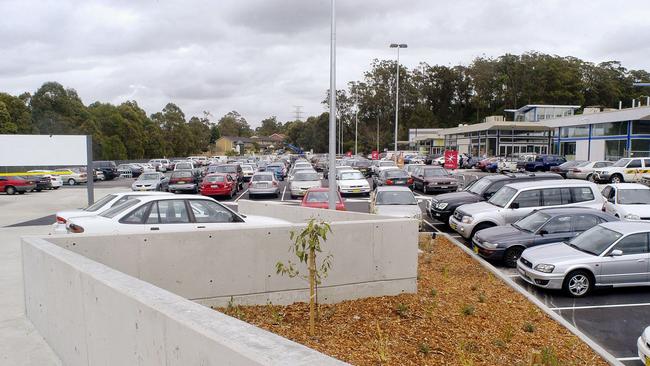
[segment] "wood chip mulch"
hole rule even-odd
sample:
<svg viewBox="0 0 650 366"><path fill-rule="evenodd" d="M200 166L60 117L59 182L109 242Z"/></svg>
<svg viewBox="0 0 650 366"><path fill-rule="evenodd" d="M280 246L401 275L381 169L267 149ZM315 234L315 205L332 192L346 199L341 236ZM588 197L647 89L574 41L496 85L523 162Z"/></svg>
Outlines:
<svg viewBox="0 0 650 366"><path fill-rule="evenodd" d="M218 310L329 355L355 365L571 365L607 365L607 363L575 336L482 267L469 256L444 238L433 239L421 237L420 246L424 252L419 255L418 293L346 301L336 304L320 304L317 337L308 336L308 303L297 303L287 306L231 306ZM334 258L332 271L336 271L336 258Z"/></svg>

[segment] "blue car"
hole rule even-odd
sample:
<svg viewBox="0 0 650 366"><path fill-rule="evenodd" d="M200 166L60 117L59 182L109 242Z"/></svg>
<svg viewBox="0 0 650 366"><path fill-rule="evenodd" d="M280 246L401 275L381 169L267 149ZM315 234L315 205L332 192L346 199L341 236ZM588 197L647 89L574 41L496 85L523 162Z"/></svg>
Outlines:
<svg viewBox="0 0 650 366"><path fill-rule="evenodd" d="M566 162L566 160L563 156L555 155L538 155L534 161L527 162L525 165L525 170L533 172L540 171L549 171L551 167L560 165Z"/></svg>
<svg viewBox="0 0 650 366"><path fill-rule="evenodd" d="M281 181L285 180L284 179L283 167L275 165L267 165L266 167L266 171L272 171L274 174L277 180Z"/></svg>

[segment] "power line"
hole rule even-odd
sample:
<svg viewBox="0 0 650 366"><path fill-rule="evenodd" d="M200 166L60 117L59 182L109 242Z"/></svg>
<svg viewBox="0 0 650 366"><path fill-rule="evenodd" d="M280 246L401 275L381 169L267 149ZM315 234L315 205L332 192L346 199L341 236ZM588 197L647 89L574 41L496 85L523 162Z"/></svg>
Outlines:
<svg viewBox="0 0 650 366"><path fill-rule="evenodd" d="M295 105L293 106L294 110L293 112L294 118L294 120L298 121L302 121L303 112L302 110L303 106L299 105Z"/></svg>

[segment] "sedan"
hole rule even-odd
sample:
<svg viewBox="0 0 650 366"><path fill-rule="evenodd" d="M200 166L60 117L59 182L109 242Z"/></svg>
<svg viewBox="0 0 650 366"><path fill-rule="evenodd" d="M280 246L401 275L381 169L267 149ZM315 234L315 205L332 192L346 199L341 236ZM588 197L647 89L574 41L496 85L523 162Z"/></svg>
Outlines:
<svg viewBox="0 0 650 366"><path fill-rule="evenodd" d="M294 175L293 179L289 185L289 190L292 198L300 197L304 196L309 189L314 188L320 188L322 184L318 173L314 171L299 171Z"/></svg>
<svg viewBox="0 0 650 366"><path fill-rule="evenodd" d="M525 281L535 286L548 289L562 289L571 297L584 297L596 287L621 287L650 285L649 263L650 259L649 247L650 223L641 222L614 221L597 225L569 241L543 245L525 250L516 264L520 277Z"/></svg>
<svg viewBox="0 0 650 366"><path fill-rule="evenodd" d="M425 194L432 192L438 193L443 192L454 192L458 190L458 181L445 169L441 167L426 166L417 169L413 175L413 188L421 190Z"/></svg>
<svg viewBox="0 0 650 366"><path fill-rule="evenodd" d="M212 173L205 176L200 186L200 193L205 196L227 196L231 198L238 192L238 184L228 173Z"/></svg>
<svg viewBox="0 0 650 366"><path fill-rule="evenodd" d="M593 181L593 174L596 169L604 168L613 165L613 162L609 161L585 161L573 167L566 172L566 179L583 179Z"/></svg>
<svg viewBox="0 0 650 366"><path fill-rule="evenodd" d="M81 168L71 168L67 169L57 169L53 171L62 179L63 183L64 182L71 186L81 183L86 183L88 178L87 179L87 174L85 169Z"/></svg>
<svg viewBox="0 0 650 366"><path fill-rule="evenodd" d="M59 175L55 174L54 175L52 171L44 170L31 170L27 172L30 173L43 173L38 175L45 178L50 181L50 187L47 189L55 189L55 190L63 186L63 181Z"/></svg>
<svg viewBox="0 0 650 366"><path fill-rule="evenodd" d="M169 180L163 173L157 172L152 173L148 172L149 173L144 173L138 177L138 179L132 183L132 191L169 191Z"/></svg>
<svg viewBox="0 0 650 366"><path fill-rule="evenodd" d="M616 184L609 184L601 191L606 200L602 210L626 220L650 220L650 188L644 185L636 183L620 183Z"/></svg>
<svg viewBox="0 0 650 366"><path fill-rule="evenodd" d="M301 207L318 208L325 209L329 208L329 193L328 188L313 188L308 190L303 199L301 203ZM346 211L346 207L339 192L337 199L336 206L336 210L342 211Z"/></svg>
<svg viewBox="0 0 650 366"><path fill-rule="evenodd" d="M0 192L4 192L8 195L23 194L32 190L36 187L36 183L33 177L27 178L20 177L16 176L0 176Z"/></svg>
<svg viewBox="0 0 650 366"><path fill-rule="evenodd" d="M514 268L522 252L526 249L539 245L568 240L600 223L619 220L613 216L595 209L568 207L559 207L536 211L512 224L504 226L497 226L481 230L476 233L472 242L473 250L485 259L501 261L508 267Z"/></svg>
<svg viewBox="0 0 650 366"><path fill-rule="evenodd" d="M403 170L396 168L389 170L384 170L380 171L380 173L373 177L373 183L375 187L386 186L402 186L411 187L413 183L413 179Z"/></svg>
<svg viewBox="0 0 650 366"><path fill-rule="evenodd" d="M262 173L255 173L250 179L248 186L249 197L257 196L262 195L272 195L277 198L280 192L279 185L273 173L268 173L264 172Z"/></svg>
<svg viewBox="0 0 650 366"><path fill-rule="evenodd" d="M192 170L177 170L172 173L170 178L169 185L169 191L173 193L180 192L188 192L197 193L198 189L199 179Z"/></svg>
<svg viewBox="0 0 650 366"><path fill-rule="evenodd" d="M370 207L370 212L378 215L403 218L412 218L421 222L423 216L419 204L412 191L408 187L392 186L383 186L376 189L371 198Z"/></svg>
<svg viewBox="0 0 650 366"><path fill-rule="evenodd" d="M370 186L367 180L364 175L360 172L356 170L348 168L350 169L338 171L336 178L336 182L338 187L338 191L342 194L358 194L369 195L371 190Z"/></svg>

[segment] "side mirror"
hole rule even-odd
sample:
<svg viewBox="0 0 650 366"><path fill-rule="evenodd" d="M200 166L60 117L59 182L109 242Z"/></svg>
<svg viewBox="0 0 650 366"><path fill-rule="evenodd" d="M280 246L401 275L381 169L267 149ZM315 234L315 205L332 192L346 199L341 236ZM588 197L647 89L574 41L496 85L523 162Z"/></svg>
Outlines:
<svg viewBox="0 0 650 366"><path fill-rule="evenodd" d="M615 249L610 252L609 256L615 257L617 256L621 256L623 255L623 251L618 249Z"/></svg>
<svg viewBox="0 0 650 366"><path fill-rule="evenodd" d="M547 235L548 233L548 231L543 229L541 230L537 233L541 236Z"/></svg>
<svg viewBox="0 0 650 366"><path fill-rule="evenodd" d="M513 202L509 207L509 208L514 209L519 209L520 206L518 202Z"/></svg>
<svg viewBox="0 0 650 366"><path fill-rule="evenodd" d="M611 203L615 203L615 199L612 197L608 198L607 201Z"/></svg>

